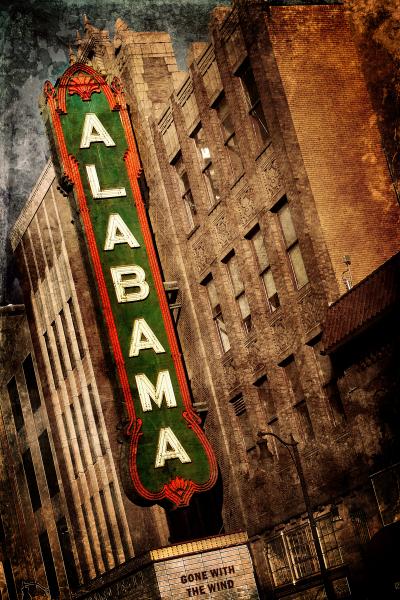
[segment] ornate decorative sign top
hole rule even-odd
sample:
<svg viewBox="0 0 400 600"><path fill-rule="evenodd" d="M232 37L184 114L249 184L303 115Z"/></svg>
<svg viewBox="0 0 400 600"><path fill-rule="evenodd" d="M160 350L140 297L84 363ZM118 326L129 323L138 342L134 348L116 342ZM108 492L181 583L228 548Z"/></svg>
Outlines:
<svg viewBox="0 0 400 600"><path fill-rule="evenodd" d="M216 460L191 404L190 394L164 289L157 258L138 181L141 169L121 84L117 79L109 87L101 75L87 65L75 63L64 74L56 87L46 81L44 89L63 177L72 183L79 209L116 368L119 386L124 399L129 421L126 432L130 437L129 466L130 480L135 497L148 503L161 502L167 499L177 506L188 506L193 493L209 490L215 483L217 476Z"/></svg>

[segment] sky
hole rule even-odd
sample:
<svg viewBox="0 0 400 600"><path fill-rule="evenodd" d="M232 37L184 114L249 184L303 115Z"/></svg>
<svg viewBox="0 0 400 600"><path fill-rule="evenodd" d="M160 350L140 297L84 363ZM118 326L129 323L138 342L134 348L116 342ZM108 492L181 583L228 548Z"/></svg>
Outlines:
<svg viewBox="0 0 400 600"><path fill-rule="evenodd" d="M48 146L37 103L44 83L48 79L54 83L68 66L68 46L75 41L77 28L83 33L83 14L87 15L92 24L101 29L107 29L113 34L115 20L120 17L133 29L140 31L152 30L167 31L171 34L180 69L184 69L187 46L193 41L207 39L209 15L214 5L229 4L228 0L129 0L0 0L0 303L16 302L21 300L13 282L14 270L8 238L8 234L26 201L49 156Z"/></svg>

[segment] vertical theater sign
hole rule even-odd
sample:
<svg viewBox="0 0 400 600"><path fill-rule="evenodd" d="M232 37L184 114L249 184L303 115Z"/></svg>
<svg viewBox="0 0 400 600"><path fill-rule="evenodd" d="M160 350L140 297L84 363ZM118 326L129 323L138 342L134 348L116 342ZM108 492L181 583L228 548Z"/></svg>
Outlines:
<svg viewBox="0 0 400 600"><path fill-rule="evenodd" d="M168 500L177 506L186 506L195 492L207 491L214 485L217 475L216 460L192 407L188 385L164 289L159 266L138 182L141 169L122 88L117 78L109 85L92 67L77 63L68 69L54 87L50 82L45 82L44 91L59 163L63 176L72 184L95 277L111 349L114 357L119 387L123 396L129 421L127 432L130 438L129 471L134 494L150 504Z"/></svg>

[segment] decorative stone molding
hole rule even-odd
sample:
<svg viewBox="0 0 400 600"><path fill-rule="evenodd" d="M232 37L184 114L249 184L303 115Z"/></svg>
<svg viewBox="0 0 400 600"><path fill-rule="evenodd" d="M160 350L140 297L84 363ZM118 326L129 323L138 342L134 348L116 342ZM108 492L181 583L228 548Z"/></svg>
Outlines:
<svg viewBox="0 0 400 600"><path fill-rule="evenodd" d="M56 177L54 167L50 159L46 165L40 176L13 228L12 228L10 236L11 245L13 250L14 251L20 242L25 232L37 211L45 195Z"/></svg>
<svg viewBox="0 0 400 600"><path fill-rule="evenodd" d="M239 386L240 382L237 376L237 370L234 365L233 360L230 356L227 361L226 359L222 363L225 375L226 386L228 390L232 390Z"/></svg>
<svg viewBox="0 0 400 600"><path fill-rule="evenodd" d="M226 214L223 211L214 221L213 225L216 237L218 248L220 251L232 238L233 231Z"/></svg>
<svg viewBox="0 0 400 600"><path fill-rule="evenodd" d="M271 323L271 325L274 335L274 341L276 349L277 354L280 355L284 353L288 349L291 342L293 338L293 334L288 328L285 320L283 315L281 315Z"/></svg>
<svg viewBox="0 0 400 600"><path fill-rule="evenodd" d="M203 272L207 268L208 268L211 262L211 254L207 238L204 234L196 243L192 248L196 269L199 274Z"/></svg>
<svg viewBox="0 0 400 600"><path fill-rule="evenodd" d="M299 304L302 322L306 333L311 330L323 320L324 312L324 304L322 296L310 288L309 288L306 294L299 300Z"/></svg>

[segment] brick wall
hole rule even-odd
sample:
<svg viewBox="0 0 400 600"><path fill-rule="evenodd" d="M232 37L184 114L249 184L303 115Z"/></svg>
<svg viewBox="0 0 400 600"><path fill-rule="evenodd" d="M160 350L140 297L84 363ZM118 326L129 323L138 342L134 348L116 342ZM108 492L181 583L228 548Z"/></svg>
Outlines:
<svg viewBox="0 0 400 600"><path fill-rule="evenodd" d="M272 7L266 21L281 82L304 164L333 268L343 290L341 275L344 269L342 258L345 253L351 256L354 281L359 281L395 252L399 248L397 228L400 215L382 149L376 122L377 118L372 109L357 52L342 7L300 6L296 7Z"/></svg>

